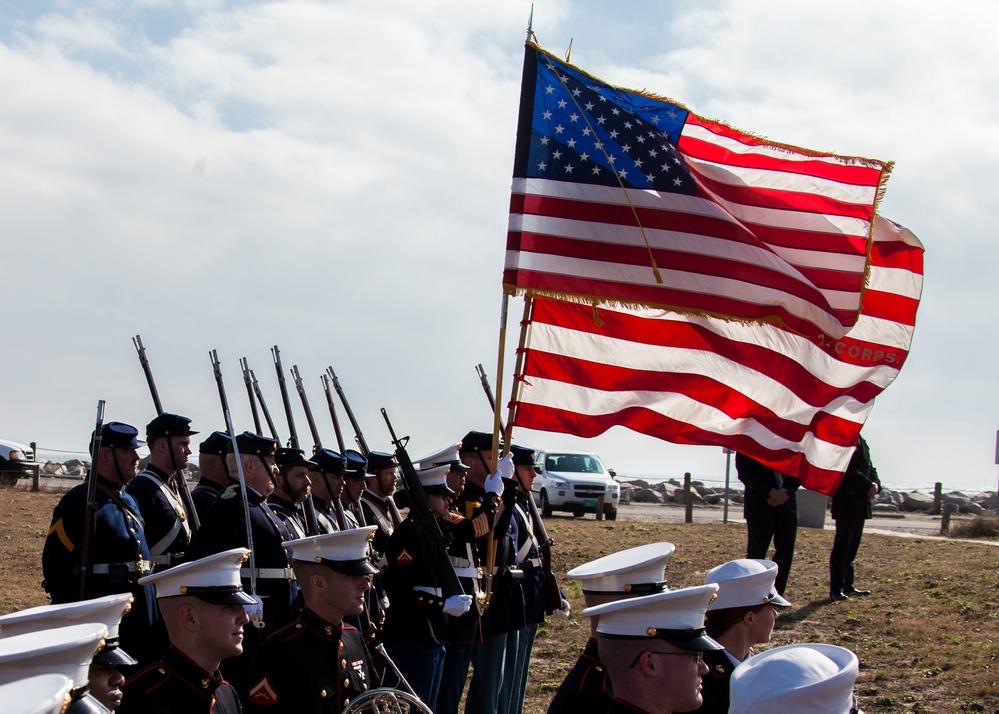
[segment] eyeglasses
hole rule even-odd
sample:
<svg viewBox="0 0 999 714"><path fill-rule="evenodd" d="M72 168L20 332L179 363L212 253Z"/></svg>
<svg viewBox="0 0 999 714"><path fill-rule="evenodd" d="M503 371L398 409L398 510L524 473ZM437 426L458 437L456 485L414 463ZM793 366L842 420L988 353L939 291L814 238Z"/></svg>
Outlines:
<svg viewBox="0 0 999 714"><path fill-rule="evenodd" d="M639 653L634 660L629 666L629 668L634 668L643 654L648 653L656 655L675 656L689 657L693 659L695 665L699 667L704 662L704 655L702 651L692 652L665 652L646 650Z"/></svg>

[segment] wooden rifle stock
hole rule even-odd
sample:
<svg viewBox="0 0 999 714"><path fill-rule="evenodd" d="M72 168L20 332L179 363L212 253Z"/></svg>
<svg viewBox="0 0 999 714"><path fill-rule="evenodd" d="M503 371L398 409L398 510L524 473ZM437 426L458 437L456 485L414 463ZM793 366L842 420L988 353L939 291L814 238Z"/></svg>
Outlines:
<svg viewBox="0 0 999 714"><path fill-rule="evenodd" d="M200 520L194 505L190 489L184 471L176 468L173 452L171 448L171 460L174 465L175 469L172 475L185 510L189 525L192 533L200 527ZM133 338L133 343L138 353L139 359L158 415L165 413L155 384L150 365L140 336L136 334Z"/></svg>
<svg viewBox="0 0 999 714"><path fill-rule="evenodd" d="M550 538L541 516L534 501L533 493L528 492L527 501L539 547L544 577L544 598L546 615L562 608L562 594L552 567L552 550L553 542ZM495 401L490 384L481 364L475 367L491 409L495 410ZM500 428L509 441L506 429L501 420Z"/></svg>
<svg viewBox="0 0 999 714"><path fill-rule="evenodd" d="M80 600L89 599L88 590L89 581L93 570L93 561L92 544L96 529L96 516L97 506L96 502L97 480L97 464L102 442L102 432L104 416L105 400L98 400L96 424L91 446L91 466L88 483L86 509L84 519L84 526L81 541Z"/></svg>

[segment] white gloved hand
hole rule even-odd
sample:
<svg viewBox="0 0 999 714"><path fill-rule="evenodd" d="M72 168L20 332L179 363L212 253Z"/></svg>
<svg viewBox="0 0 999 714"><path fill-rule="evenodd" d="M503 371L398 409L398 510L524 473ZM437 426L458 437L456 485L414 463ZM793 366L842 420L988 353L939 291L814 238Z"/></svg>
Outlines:
<svg viewBox="0 0 999 714"><path fill-rule="evenodd" d="M258 621L263 621L263 599L259 596L254 594L249 596L255 600L254 604L244 604L243 606L248 616L252 621L255 617Z"/></svg>
<svg viewBox="0 0 999 714"><path fill-rule="evenodd" d="M443 612L453 617L458 617L468 612L471 606L473 599L471 595L462 594L449 597L445 602Z"/></svg>
<svg viewBox="0 0 999 714"><path fill-rule="evenodd" d="M552 612L551 617L558 619L568 619L571 609L571 605L567 600L563 599L561 603L561 608L556 610Z"/></svg>
<svg viewBox="0 0 999 714"><path fill-rule="evenodd" d="M508 452L499 462L497 466L497 474L503 478L512 479L514 474L515 468L513 462L513 457L512 452Z"/></svg>
<svg viewBox="0 0 999 714"><path fill-rule="evenodd" d="M498 472L487 477L484 482L484 488L486 492L498 495L501 495L504 489L503 478Z"/></svg>

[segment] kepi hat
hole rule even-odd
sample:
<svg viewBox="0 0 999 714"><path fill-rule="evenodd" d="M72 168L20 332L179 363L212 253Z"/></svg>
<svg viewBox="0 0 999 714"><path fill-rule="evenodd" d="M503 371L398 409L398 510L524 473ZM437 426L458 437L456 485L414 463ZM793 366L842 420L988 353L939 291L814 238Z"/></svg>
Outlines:
<svg viewBox="0 0 999 714"><path fill-rule="evenodd" d="M200 433L190 428L191 423L191 419L187 417L165 412L152 419L146 426L146 436L147 442L161 437L188 436Z"/></svg>
<svg viewBox="0 0 999 714"><path fill-rule="evenodd" d="M230 439L230 444L229 453L234 453L233 444L234 442L241 456L249 456L253 455L260 456L274 456L279 446L279 441L247 431L236 436L234 440Z"/></svg>
<svg viewBox="0 0 999 714"><path fill-rule="evenodd" d="M199 445L199 453L211 455L224 456L231 451L230 438L226 432L214 431Z"/></svg>
<svg viewBox="0 0 999 714"><path fill-rule="evenodd" d="M275 453L275 461L278 467L282 469L297 467L301 466L313 471L318 468L317 464L305 456L304 450L292 448L278 448Z"/></svg>
<svg viewBox="0 0 999 714"><path fill-rule="evenodd" d="M111 421L102 425L101 432L101 448L138 448L145 443L138 439L138 430L134 427L124 423ZM93 447L93 435L92 433L91 444L91 451Z"/></svg>
<svg viewBox="0 0 999 714"><path fill-rule="evenodd" d="M394 454L383 452L373 451L368 453L367 460L367 473L373 475L381 470L399 466L395 458Z"/></svg>
<svg viewBox="0 0 999 714"><path fill-rule="evenodd" d="M346 467L346 460L344 456L328 448L324 448L319 450L310 458L314 465L311 470L317 471L329 474L344 474Z"/></svg>
<svg viewBox="0 0 999 714"><path fill-rule="evenodd" d="M344 474L345 478L361 479L366 478L367 459L358 451L350 449L346 449L343 453L346 464Z"/></svg>

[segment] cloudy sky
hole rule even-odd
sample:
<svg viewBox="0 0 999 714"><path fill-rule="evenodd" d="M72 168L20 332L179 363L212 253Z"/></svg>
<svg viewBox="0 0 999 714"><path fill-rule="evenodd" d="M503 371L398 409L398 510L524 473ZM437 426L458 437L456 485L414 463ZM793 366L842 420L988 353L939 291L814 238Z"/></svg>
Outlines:
<svg viewBox="0 0 999 714"><path fill-rule="evenodd" d="M4 328L0 437L66 450L85 449L99 399L107 400L107 418L144 426L154 412L130 338L142 334L166 410L187 414L203 432L224 427L207 352L218 349L238 431L252 426L237 360L245 356L257 374L280 430L286 430L269 347L279 344L286 367L300 366L325 443L334 444L319 375L328 364L337 371L372 449L389 447L378 407L385 407L416 457L492 423L473 368L481 361L495 381L502 267L528 2L476 3L398 0L336 2L188 0L43 0L0 4L0 223ZM667 95L697 112L784 143L896 162L880 212L910 228L926 245L926 281L911 356L896 382L880 397L865 430L882 478L888 483L996 489L996 317L999 294L992 230L999 222L994 194L999 146L999 48L992 35L999 7L961 0L941 5L903 0L806 3L790 0L607 3L594 0L538 0L533 25L541 46L560 55L573 39L572 63L612 83ZM718 448L675 446L617 429L591 441L522 431L521 438L535 445L595 449L617 470L722 480L726 461ZM301 410L295 416L304 443L312 445Z"/></svg>

